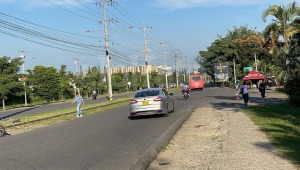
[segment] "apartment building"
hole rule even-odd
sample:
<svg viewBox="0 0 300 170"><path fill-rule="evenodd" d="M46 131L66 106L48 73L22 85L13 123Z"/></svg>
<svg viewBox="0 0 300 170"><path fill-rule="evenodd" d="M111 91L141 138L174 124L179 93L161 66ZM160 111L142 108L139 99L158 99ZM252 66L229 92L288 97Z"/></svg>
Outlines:
<svg viewBox="0 0 300 170"><path fill-rule="evenodd" d="M117 67L113 67L111 68L111 72L112 74L117 73L126 73L130 72L135 73L137 72L143 74L141 75L145 75L146 73L146 65L141 65L139 66L131 66ZM165 71L167 71L167 74L170 75L172 74L172 67L167 66L167 67L159 65L148 65L148 67L149 73L154 72L160 74L165 74Z"/></svg>

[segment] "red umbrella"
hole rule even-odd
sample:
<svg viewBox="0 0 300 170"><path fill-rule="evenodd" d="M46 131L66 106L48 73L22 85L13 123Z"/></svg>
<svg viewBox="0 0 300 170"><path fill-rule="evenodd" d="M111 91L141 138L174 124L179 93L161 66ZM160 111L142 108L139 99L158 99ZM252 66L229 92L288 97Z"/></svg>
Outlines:
<svg viewBox="0 0 300 170"><path fill-rule="evenodd" d="M255 70L253 70L248 73L250 74L245 75L242 80L258 80L265 79L265 76L264 75L260 73Z"/></svg>

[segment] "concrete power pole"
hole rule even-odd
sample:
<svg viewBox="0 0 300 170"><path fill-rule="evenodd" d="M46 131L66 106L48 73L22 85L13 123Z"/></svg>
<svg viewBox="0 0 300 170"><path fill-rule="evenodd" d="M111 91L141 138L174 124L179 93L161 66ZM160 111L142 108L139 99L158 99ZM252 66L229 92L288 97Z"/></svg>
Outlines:
<svg viewBox="0 0 300 170"><path fill-rule="evenodd" d="M169 43L165 42L162 42L164 43L159 43L162 44L164 47L164 53L163 51L164 57L164 61L165 67L164 65L165 69L165 75L166 87L168 90L168 81L167 72L166 57L166 52L167 54L165 45Z"/></svg>
<svg viewBox="0 0 300 170"><path fill-rule="evenodd" d="M143 31L144 29L144 45L145 59L146 70L147 82L147 87L150 88L149 72L148 67L148 63L147 59L148 57L148 53L146 41L146 27L144 27Z"/></svg>
<svg viewBox="0 0 300 170"><path fill-rule="evenodd" d="M76 70L76 76L78 76L78 60L80 59L76 58L72 58L75 60L74 63L76 68L75 72Z"/></svg>
<svg viewBox="0 0 300 170"><path fill-rule="evenodd" d="M235 59L233 59L234 69L234 76L235 86L237 82L236 77L236 72Z"/></svg>
<svg viewBox="0 0 300 170"><path fill-rule="evenodd" d="M22 58L23 62L22 67L23 81L23 83L24 87L25 87L26 83L25 85L25 57L24 52L26 51L20 50L17 51L21 52L21 54L20 58ZM27 96L26 89L24 88L24 94L25 106L27 106Z"/></svg>
<svg viewBox="0 0 300 170"><path fill-rule="evenodd" d="M178 53L176 49L175 56L175 66L176 80L176 87L178 88L179 83L178 80L178 71L177 67Z"/></svg>
<svg viewBox="0 0 300 170"><path fill-rule="evenodd" d="M110 63L110 61L109 47L108 38L107 24L106 13L106 3L110 4L111 6L113 3L113 1L111 0L106 2L105 0L102 0L103 16L104 33L105 39L106 62L107 69L106 70L107 75L108 91L108 100L111 101L113 100L112 91L111 72Z"/></svg>
<svg viewBox="0 0 300 170"><path fill-rule="evenodd" d="M189 57L185 56L186 60L187 58L187 64L186 62L187 66L187 70L186 68L187 72L187 80L189 83L190 73L190 68Z"/></svg>

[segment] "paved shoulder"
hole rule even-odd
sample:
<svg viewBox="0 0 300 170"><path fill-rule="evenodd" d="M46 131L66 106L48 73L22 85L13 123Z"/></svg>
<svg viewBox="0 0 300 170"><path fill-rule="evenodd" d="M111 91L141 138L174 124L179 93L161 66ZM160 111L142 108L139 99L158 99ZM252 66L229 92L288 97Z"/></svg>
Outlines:
<svg viewBox="0 0 300 170"><path fill-rule="evenodd" d="M270 143L265 134L258 129L246 115L239 111L234 111L231 109L227 109L217 110L213 108L198 108L193 112L191 116L182 126L172 139L166 149L159 154L156 160L151 163L148 170L159 170L200 169L220 169L224 170L241 169L247 169L264 170L269 169L296 170L296 167L279 155Z"/></svg>

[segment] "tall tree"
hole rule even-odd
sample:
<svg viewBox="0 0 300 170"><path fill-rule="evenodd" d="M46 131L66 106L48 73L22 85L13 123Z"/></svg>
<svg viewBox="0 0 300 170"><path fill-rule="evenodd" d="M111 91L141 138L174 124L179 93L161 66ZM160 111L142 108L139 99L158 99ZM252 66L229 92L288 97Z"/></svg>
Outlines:
<svg viewBox="0 0 300 170"><path fill-rule="evenodd" d="M48 102L51 100L58 100L60 89L60 78L59 74L56 69L57 68L51 67L39 66L35 66L33 70L28 70L29 73L28 76L27 84L31 86L34 94L42 99L47 101Z"/></svg>
<svg viewBox="0 0 300 170"><path fill-rule="evenodd" d="M276 53L277 61L279 66L283 67L284 70L288 72L287 76L290 77L292 73L288 65L293 64L291 62L295 56L290 54L291 45L291 41L294 35L300 32L300 28L298 22L296 22L300 16L300 8L298 7L296 2L292 2L286 6L281 6L275 5L271 6L263 12L262 18L265 23L268 16L272 16L274 18L270 24L265 28L264 33L269 50L272 53Z"/></svg>
<svg viewBox="0 0 300 170"><path fill-rule="evenodd" d="M269 49L270 53L275 54L277 65L283 71L286 78L285 85L285 89L291 100L289 100L293 103L300 104L300 92L299 88L300 84L299 81L300 77L299 68L299 61L296 49L297 45L295 46L292 44L298 44L296 39L299 35L300 31L299 16L300 18L300 9L295 1L285 6L281 6L275 5L271 6L264 11L262 17L263 21L266 22L266 17L271 16L274 18L270 24L266 27L264 32L266 40L268 44Z"/></svg>
<svg viewBox="0 0 300 170"><path fill-rule="evenodd" d="M5 56L4 57L0 57L0 98L2 101L2 109L5 110L5 101L8 97L9 94L13 94L15 96L19 96L23 95L20 93L24 91L22 83L18 80L19 78L18 72L20 71L20 66L21 66L23 62L21 59L22 58L12 58ZM24 76L23 79L24 81Z"/></svg>
<svg viewBox="0 0 300 170"><path fill-rule="evenodd" d="M61 99L64 100L65 98L65 96L70 96L72 93L72 88L70 84L70 78L67 74L66 68L68 67L65 65L61 65L61 67L59 71L60 83L60 87L59 85Z"/></svg>

